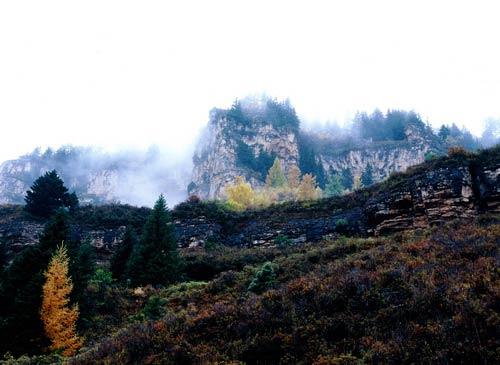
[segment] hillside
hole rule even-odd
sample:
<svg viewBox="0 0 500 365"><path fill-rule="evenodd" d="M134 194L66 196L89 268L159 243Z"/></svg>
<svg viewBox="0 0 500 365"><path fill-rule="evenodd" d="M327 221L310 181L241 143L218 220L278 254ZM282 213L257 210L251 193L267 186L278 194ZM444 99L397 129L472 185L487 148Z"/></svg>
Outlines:
<svg viewBox="0 0 500 365"><path fill-rule="evenodd" d="M281 203L265 209L234 212L221 202L190 200L165 213L172 223L167 225L177 239L179 270L174 280L164 285L130 285L133 276L114 276L116 255L127 247L126 226L144 237L156 210L123 205L83 206L49 220L32 217L19 206L3 206L0 211L0 252L6 275L0 288L6 299L0 306L1 349L16 356L31 355L15 359L6 354L5 364L43 364L48 363L99 364L147 363L154 364L233 363L261 364L456 363L493 363L498 356L498 297L500 293L497 265L500 227L500 147L472 154L460 149L452 150L449 156L434 159L391 177L386 181L347 195L314 201ZM43 248L60 244L63 239L78 253L70 263L73 268L79 295L80 317L77 328L85 346L70 360L54 354L42 355L48 343L40 328L39 298L34 296L42 270L32 278L26 276L34 266L49 258ZM152 270L147 264L138 271ZM10 333L16 327L16 337Z"/></svg>
<svg viewBox="0 0 500 365"><path fill-rule="evenodd" d="M85 332L89 339L89 346L72 360L70 364L117 364L132 363L155 364L231 363L262 364L455 363L494 363L498 357L498 310L499 280L497 267L500 224L496 221L483 223L457 223L440 228L375 239L353 239L325 240L318 244L268 249L259 248L239 249L218 248L208 251L202 249L186 251L187 275L194 280L164 289L127 290L110 287L104 296L109 306L93 318L91 327ZM262 288L254 292L248 289L265 263L272 268L272 275L260 275Z"/></svg>

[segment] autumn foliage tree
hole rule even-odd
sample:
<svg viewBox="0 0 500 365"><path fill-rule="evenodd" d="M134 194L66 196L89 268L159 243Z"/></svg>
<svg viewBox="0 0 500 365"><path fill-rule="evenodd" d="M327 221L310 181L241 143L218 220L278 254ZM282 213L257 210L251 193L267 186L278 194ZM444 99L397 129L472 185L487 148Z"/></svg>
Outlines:
<svg viewBox="0 0 500 365"><path fill-rule="evenodd" d="M288 184L291 189L295 189L299 187L300 183L300 179L301 173L300 169L296 166L294 165L290 167L287 177L288 183Z"/></svg>
<svg viewBox="0 0 500 365"><path fill-rule="evenodd" d="M70 305L69 299L73 286L69 273L69 260L66 248L62 244L54 254L50 262L45 275L46 280L43 286L43 295L41 312L41 316L46 334L51 342L51 349L57 351L62 351L63 355L70 356L74 354L82 345L82 340L78 336L76 330L76 322L78 318L79 312L77 305Z"/></svg>
<svg viewBox="0 0 500 365"><path fill-rule="evenodd" d="M269 170L266 179L266 186L270 188L282 188L286 186L287 185L287 181L282 169L281 163L279 159L277 158L276 157L272 166Z"/></svg>
<svg viewBox="0 0 500 365"><path fill-rule="evenodd" d="M255 194L250 184L246 182L244 178L238 175L234 184L227 187L226 192L228 200L228 203L233 209L241 211L246 209L252 205L255 197Z"/></svg>
<svg viewBox="0 0 500 365"><path fill-rule="evenodd" d="M317 199L320 195L319 190L317 186L316 179L313 175L309 174L305 174L303 177L298 189L297 198L302 201L311 200Z"/></svg>

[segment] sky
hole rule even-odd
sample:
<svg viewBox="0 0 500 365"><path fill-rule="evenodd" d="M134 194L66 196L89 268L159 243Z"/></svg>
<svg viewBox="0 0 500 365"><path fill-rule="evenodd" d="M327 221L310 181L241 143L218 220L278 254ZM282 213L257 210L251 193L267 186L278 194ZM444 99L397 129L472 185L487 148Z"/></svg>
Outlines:
<svg viewBox="0 0 500 365"><path fill-rule="evenodd" d="M479 134L484 120L489 117L500 117L500 29L498 1L404 1L313 1L216 1L55 1L19 1L0 1L0 161L14 158L39 146L82 145L99 145L106 148L141 147L156 144L173 151L185 152L193 143L202 127L207 123L209 110L214 107L228 107L236 97L263 92L279 98L289 98L304 122L346 121L359 110L398 108L414 110L435 126L454 122Z"/></svg>

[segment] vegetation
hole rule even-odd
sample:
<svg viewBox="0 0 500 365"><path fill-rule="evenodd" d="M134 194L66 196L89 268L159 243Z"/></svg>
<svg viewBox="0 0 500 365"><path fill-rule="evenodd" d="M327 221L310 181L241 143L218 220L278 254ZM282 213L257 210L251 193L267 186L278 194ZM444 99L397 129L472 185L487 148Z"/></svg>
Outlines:
<svg viewBox="0 0 500 365"><path fill-rule="evenodd" d="M67 189L55 170L51 170L35 180L29 191L27 191L25 199L26 203L25 210L35 216L46 218L50 216L58 209L62 207L66 207L74 210L78 205L78 199L75 193L69 194Z"/></svg>
<svg viewBox="0 0 500 365"><path fill-rule="evenodd" d="M224 271L203 282L189 282L164 289L150 289L130 300L143 302L134 321L124 320L120 329L87 348L71 360L71 364L109 363L250 363L342 363L348 360L352 363L495 363L499 344L495 328L500 324L496 315L496 295L498 279L495 260L499 223L490 222L486 225L459 222L444 227L382 238L359 239L347 238L310 245L291 246L286 248L225 249L211 252L211 259L205 262L217 272L221 262L226 262ZM117 295L127 298L126 289ZM205 255L199 251L190 255Z"/></svg>
<svg viewBox="0 0 500 365"><path fill-rule="evenodd" d="M266 186L269 188L282 188L286 187L288 183L283 171L280 160L276 158L267 175L266 180Z"/></svg>
<svg viewBox="0 0 500 365"><path fill-rule="evenodd" d="M69 306L69 296L73 288L72 282L68 275L69 267L69 260L66 248L62 244L55 252L48 266L45 276L46 280L43 286L43 296L41 308L41 316L46 334L51 343L50 349L57 351L61 351L64 356L71 356L82 346L82 340L77 336L76 329L76 323L78 316L78 305Z"/></svg>
<svg viewBox="0 0 500 365"><path fill-rule="evenodd" d="M177 250L177 245L175 239L169 211L168 211L164 197L160 195L144 227L140 242L134 248L127 263L127 278L133 286L150 284L151 285L165 285L179 280L180 261Z"/></svg>

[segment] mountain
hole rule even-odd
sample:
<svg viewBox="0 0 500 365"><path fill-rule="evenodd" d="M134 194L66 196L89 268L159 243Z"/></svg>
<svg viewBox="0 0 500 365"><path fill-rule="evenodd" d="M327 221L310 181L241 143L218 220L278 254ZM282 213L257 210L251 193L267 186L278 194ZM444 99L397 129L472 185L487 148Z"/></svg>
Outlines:
<svg viewBox="0 0 500 365"><path fill-rule="evenodd" d="M153 147L146 151L133 151L105 152L96 148L67 146L54 151L49 149L43 153L38 150L14 160L6 161L0 165L0 204L22 204L24 200L24 195L35 179L47 171L55 169L62 178L69 189L76 192L82 204L98 204L118 202L124 202L137 205L151 205L160 193L165 193L171 205L185 199L185 186L189 180L190 168L185 162L168 155Z"/></svg>
<svg viewBox="0 0 500 365"><path fill-rule="evenodd" d="M319 186L323 187L329 174L341 174L347 171L352 177L353 182L360 178L369 165L372 170L374 183L386 179L391 173L404 171L409 167L423 162L428 155L442 155L446 150L446 146L416 114L397 111L388 112L387 117L382 116L380 121L371 119L361 120L355 126L368 132L362 136L354 132L347 136L301 130L299 120L293 108L288 102L279 102L273 99L247 99L242 101L237 101L229 110L217 109L211 110L209 122L194 154L192 180L188 188L189 194L194 194L203 199L221 198L224 194L224 187L235 180L237 176L243 176L254 187L264 186L267 171L272 164L275 157L279 158L286 173L294 165L299 167L302 173L311 173L316 176ZM369 127L379 124L383 127L384 123L395 125L401 130L393 136L381 138L381 133L370 131Z"/></svg>
<svg viewBox="0 0 500 365"><path fill-rule="evenodd" d="M329 128L304 130L294 109L289 102L265 97L238 100L228 109L214 109L210 112L208 125L199 139L191 162L184 158L152 148L146 151L122 151L111 153L94 148L76 147L63 147L56 151L50 149L44 152L38 150L14 160L4 162L0 166L0 204L22 204L25 193L36 178L48 170L56 169L70 189L76 191L82 203L103 204L117 201L138 205L151 205L159 193L164 193L171 207L193 194L203 199L223 198L225 186L235 181L237 176L244 176L254 188L263 187L267 172L276 157L280 160L286 174L292 166L298 166L303 174L309 173L315 176L319 186L323 188L329 176L335 174L342 175L345 191L351 191L359 186L362 175L369 170L372 182L380 182L396 172L401 172L434 156L444 155L450 146L462 145L470 149L476 149L480 146L473 136L453 125L444 137L436 135L414 112L391 110L384 114L376 110L370 115L361 113L357 115L350 129Z"/></svg>

